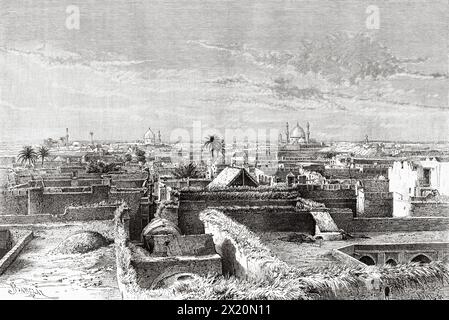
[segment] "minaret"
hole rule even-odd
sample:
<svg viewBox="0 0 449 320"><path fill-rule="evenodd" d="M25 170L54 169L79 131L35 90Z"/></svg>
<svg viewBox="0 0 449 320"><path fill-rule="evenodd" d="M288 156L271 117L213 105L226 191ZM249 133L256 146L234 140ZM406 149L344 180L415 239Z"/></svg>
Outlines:
<svg viewBox="0 0 449 320"><path fill-rule="evenodd" d="M93 145L93 138L94 132L90 131L92 132L89 132L91 140L91 145Z"/></svg>
<svg viewBox="0 0 449 320"><path fill-rule="evenodd" d="M225 164L226 162L226 150L224 137L221 142L221 146L222 160L222 164Z"/></svg>
<svg viewBox="0 0 449 320"><path fill-rule="evenodd" d="M286 142L289 143L290 141L289 128L289 124L287 121L286 126Z"/></svg>
<svg viewBox="0 0 449 320"><path fill-rule="evenodd" d="M309 144L310 142L310 124L311 123L307 122L306 127L307 133L306 131L306 136L307 138L306 143Z"/></svg>
<svg viewBox="0 0 449 320"><path fill-rule="evenodd" d="M259 158L259 148L258 137L256 137L256 147L255 162L255 167L257 167Z"/></svg>
<svg viewBox="0 0 449 320"><path fill-rule="evenodd" d="M271 150L269 138L267 136L266 143L266 154L267 156L271 154Z"/></svg>
<svg viewBox="0 0 449 320"><path fill-rule="evenodd" d="M69 130L70 129L66 128L66 142L65 140L67 146L69 143Z"/></svg>
<svg viewBox="0 0 449 320"><path fill-rule="evenodd" d="M162 142L161 137L161 133L159 129L158 132L158 143L161 144Z"/></svg>
<svg viewBox="0 0 449 320"><path fill-rule="evenodd" d="M246 167L248 164L249 157L248 150L249 152L248 147L249 149L248 141L248 137L245 137L244 144L245 142L244 147L244 166Z"/></svg>

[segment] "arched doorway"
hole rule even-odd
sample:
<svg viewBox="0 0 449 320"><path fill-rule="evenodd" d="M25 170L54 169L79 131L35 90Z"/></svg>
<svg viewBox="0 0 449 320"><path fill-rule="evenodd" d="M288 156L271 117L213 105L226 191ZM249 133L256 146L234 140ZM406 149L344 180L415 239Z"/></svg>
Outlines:
<svg viewBox="0 0 449 320"><path fill-rule="evenodd" d="M416 256L410 261L412 262L425 263L429 263L431 262L430 258L423 254L420 254Z"/></svg>
<svg viewBox="0 0 449 320"><path fill-rule="evenodd" d="M360 261L367 265L374 265L376 264L373 258L369 256L363 256L358 260Z"/></svg>
<svg viewBox="0 0 449 320"><path fill-rule="evenodd" d="M397 264L397 262L393 259L389 259L386 261L386 265L392 266L396 266Z"/></svg>

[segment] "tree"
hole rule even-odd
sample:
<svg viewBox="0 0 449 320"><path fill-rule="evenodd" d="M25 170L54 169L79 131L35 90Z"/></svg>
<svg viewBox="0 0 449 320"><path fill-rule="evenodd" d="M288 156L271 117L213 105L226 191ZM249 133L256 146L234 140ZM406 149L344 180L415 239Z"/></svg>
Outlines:
<svg viewBox="0 0 449 320"><path fill-rule="evenodd" d="M145 151L142 150L137 148L135 152L135 153L137 157L138 162L146 163L144 162L146 162Z"/></svg>
<svg viewBox="0 0 449 320"><path fill-rule="evenodd" d="M38 148L37 153L38 157L41 159L41 163L43 166L44 160L50 156L50 153L49 148L45 147L46 146L42 146Z"/></svg>
<svg viewBox="0 0 449 320"><path fill-rule="evenodd" d="M211 151L212 160L214 157L214 152L217 151L217 152L221 150L222 148L222 143L220 138L216 135L209 135L206 139L203 145L205 145L203 146Z"/></svg>
<svg viewBox="0 0 449 320"><path fill-rule="evenodd" d="M323 158L327 159L331 159L337 155L337 152L329 151L327 153L326 151L323 155Z"/></svg>
<svg viewBox="0 0 449 320"><path fill-rule="evenodd" d="M114 163L107 163L100 161L94 162L96 161L90 161L86 169L87 173L106 173L119 171L119 166Z"/></svg>
<svg viewBox="0 0 449 320"><path fill-rule="evenodd" d="M125 162L129 162L132 161L132 155L128 153L124 155L124 160Z"/></svg>
<svg viewBox="0 0 449 320"><path fill-rule="evenodd" d="M35 150L30 146L24 146L20 152L19 152L17 160L20 161L21 164L26 163L29 165L34 165L35 162L38 156Z"/></svg>
<svg viewBox="0 0 449 320"><path fill-rule="evenodd" d="M191 162L188 164L182 164L178 167L174 169L173 174L176 178L182 179L187 178L199 178L201 175L200 171L199 171L197 166L193 163Z"/></svg>

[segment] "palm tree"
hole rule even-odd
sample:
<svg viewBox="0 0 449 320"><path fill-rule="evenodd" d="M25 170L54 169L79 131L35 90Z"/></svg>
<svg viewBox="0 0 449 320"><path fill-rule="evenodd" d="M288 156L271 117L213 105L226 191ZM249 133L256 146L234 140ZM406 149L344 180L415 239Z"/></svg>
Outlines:
<svg viewBox="0 0 449 320"><path fill-rule="evenodd" d="M182 179L187 178L198 178L200 177L200 173L197 167L194 163L190 162L189 164L183 165L182 164L178 167L174 169L173 174L176 178Z"/></svg>
<svg viewBox="0 0 449 320"><path fill-rule="evenodd" d="M214 152L217 151L217 152L222 149L222 143L220 138L216 135L209 135L206 139L203 145L204 145L204 147L209 149L211 152L212 160L214 157Z"/></svg>
<svg viewBox="0 0 449 320"><path fill-rule="evenodd" d="M50 152L48 148L44 146L42 146L38 148L37 153L38 156L41 160L42 167L43 166L44 160L44 159L49 157L50 156Z"/></svg>
<svg viewBox="0 0 449 320"><path fill-rule="evenodd" d="M26 163L28 163L28 165L34 165L35 162L38 156L35 150L30 146L24 146L22 150L19 152L17 160L21 162L21 164Z"/></svg>

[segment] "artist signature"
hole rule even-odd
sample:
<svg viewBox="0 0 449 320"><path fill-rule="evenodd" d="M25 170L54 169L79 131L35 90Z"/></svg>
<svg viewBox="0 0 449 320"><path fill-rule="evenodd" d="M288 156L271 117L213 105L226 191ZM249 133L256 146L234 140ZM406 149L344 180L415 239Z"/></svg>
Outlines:
<svg viewBox="0 0 449 320"><path fill-rule="evenodd" d="M17 285L16 283L12 282L13 283L9 283L8 294L13 295L21 295L35 299L36 298L51 298L49 297L43 293L43 291L35 286L31 285Z"/></svg>

